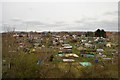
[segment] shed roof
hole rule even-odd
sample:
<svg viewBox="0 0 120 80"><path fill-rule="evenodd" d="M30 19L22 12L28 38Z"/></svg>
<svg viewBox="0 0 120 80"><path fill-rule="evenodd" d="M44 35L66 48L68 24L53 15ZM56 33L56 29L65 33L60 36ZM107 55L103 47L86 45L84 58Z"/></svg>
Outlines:
<svg viewBox="0 0 120 80"><path fill-rule="evenodd" d="M93 65L89 62L81 62L79 63L83 66L90 66Z"/></svg>

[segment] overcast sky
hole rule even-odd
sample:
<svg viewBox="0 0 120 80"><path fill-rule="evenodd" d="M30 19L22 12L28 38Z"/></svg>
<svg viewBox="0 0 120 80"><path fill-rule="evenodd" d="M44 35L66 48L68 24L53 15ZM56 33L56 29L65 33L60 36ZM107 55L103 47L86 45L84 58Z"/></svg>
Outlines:
<svg viewBox="0 0 120 80"><path fill-rule="evenodd" d="M3 3L2 4L2 22L0 19L0 24L7 25L9 25L16 28L16 30L21 31L94 31L99 28L102 29L109 31L118 31L118 3L116 2L5 2Z"/></svg>

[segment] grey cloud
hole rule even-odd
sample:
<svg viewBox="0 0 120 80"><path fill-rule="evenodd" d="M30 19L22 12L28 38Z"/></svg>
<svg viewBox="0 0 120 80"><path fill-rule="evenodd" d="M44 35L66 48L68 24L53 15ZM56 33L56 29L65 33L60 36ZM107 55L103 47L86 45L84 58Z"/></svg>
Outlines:
<svg viewBox="0 0 120 80"><path fill-rule="evenodd" d="M60 21L62 22L49 23L42 22L38 21L23 21L22 25L16 25L19 26L23 26L21 28L17 28L19 29L23 28L26 29L26 27L30 30L39 30L37 31L42 30L46 30L57 29L55 30L60 29L62 28L62 29L68 25L69 24L65 24L67 23Z"/></svg>
<svg viewBox="0 0 120 80"><path fill-rule="evenodd" d="M16 22L22 21L22 20L18 18L14 18L10 20L14 21L18 21Z"/></svg>
<svg viewBox="0 0 120 80"><path fill-rule="evenodd" d="M118 11L113 11L115 12L107 12L103 14L105 15L117 15L118 13Z"/></svg>
<svg viewBox="0 0 120 80"><path fill-rule="evenodd" d="M80 26L82 25L79 25L75 26L69 27L69 30L76 31L85 31L92 30L93 31L94 30L94 26L86 25ZM67 29L67 28L66 27L66 29Z"/></svg>
<svg viewBox="0 0 120 80"><path fill-rule="evenodd" d="M23 24L32 25L46 25L44 23L37 21L24 21Z"/></svg>
<svg viewBox="0 0 120 80"><path fill-rule="evenodd" d="M89 31L87 30L91 31L89 30L94 31L99 28L101 29L110 30L116 31L117 29L118 31L118 25L117 21L92 21L94 22L89 22L81 23L84 25L76 24L78 25L74 24L76 25L72 24L64 24L66 23L62 24L57 24L59 23L55 24L57 23L53 24L49 24L42 26L43 25L39 26L41 25L37 26L33 26L29 27L30 30L34 30L33 29L40 31L38 30L62 30L77 31Z"/></svg>
<svg viewBox="0 0 120 80"><path fill-rule="evenodd" d="M118 29L118 24L117 20L109 21L100 21L94 20L92 21L91 19L91 22L85 21L83 22L82 20L81 23L82 24L84 25L77 24L79 25L74 25L71 27L69 27L69 30L74 30L85 31L89 30L94 31L99 28L102 29L113 31L117 31ZM78 22L79 22L79 21L78 20ZM67 27L66 28L67 30Z"/></svg>
<svg viewBox="0 0 120 80"><path fill-rule="evenodd" d="M57 22L54 24L65 24L65 22L61 21Z"/></svg>
<svg viewBox="0 0 120 80"><path fill-rule="evenodd" d="M85 26L89 28L89 27L94 29L95 27L95 29L100 28L107 30L111 30L115 31L118 30L118 25L117 21L101 21L97 22L98 21L91 23L86 23Z"/></svg>
<svg viewBox="0 0 120 80"><path fill-rule="evenodd" d="M68 26L68 24L64 22L60 21L62 22L49 23L46 23L46 26L50 27L54 27L55 29L55 27Z"/></svg>
<svg viewBox="0 0 120 80"><path fill-rule="evenodd" d="M82 23L86 22L87 18L85 17L79 20L73 21L76 23Z"/></svg>
<svg viewBox="0 0 120 80"><path fill-rule="evenodd" d="M115 31L118 30L118 25L117 21L113 20L115 21L97 21L96 18L88 18L88 20L84 18L82 20L76 20L74 24L70 23L69 24L61 21L62 22L48 23L37 21L23 21L23 23L21 24L16 25L16 30L29 31L33 31L31 30L35 31L39 31L43 30L42 31L46 30L50 30L51 32L51 30L56 31L56 30L63 31L65 30L68 31L66 30L71 31L87 31L89 30L94 31L99 28L102 29L100 28L107 30L111 30ZM81 24L76 24L80 22L81 21ZM92 22L89 22L90 21Z"/></svg>
<svg viewBox="0 0 120 80"><path fill-rule="evenodd" d="M80 20L75 21L75 23L85 23L91 21L96 21L97 19L98 18L89 17L85 17Z"/></svg>
<svg viewBox="0 0 120 80"><path fill-rule="evenodd" d="M85 19L90 20L97 20L97 18L92 17L88 17Z"/></svg>
<svg viewBox="0 0 120 80"><path fill-rule="evenodd" d="M76 23L81 23L85 22L81 20L77 20L77 21L74 22Z"/></svg>
<svg viewBox="0 0 120 80"><path fill-rule="evenodd" d="M69 24L53 24L50 26L57 26L55 27L63 26L67 26Z"/></svg>
<svg viewBox="0 0 120 80"><path fill-rule="evenodd" d="M116 21L102 21L97 23L107 30L118 30L118 22Z"/></svg>

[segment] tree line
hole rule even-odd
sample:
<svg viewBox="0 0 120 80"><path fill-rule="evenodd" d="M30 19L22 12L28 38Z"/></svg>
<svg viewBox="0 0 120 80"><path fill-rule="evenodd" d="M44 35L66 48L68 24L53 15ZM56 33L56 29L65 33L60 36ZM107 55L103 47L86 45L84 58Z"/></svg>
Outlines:
<svg viewBox="0 0 120 80"><path fill-rule="evenodd" d="M98 29L94 32L86 32L85 35L87 37L102 37L106 38L107 36L106 35L106 31L103 30L105 29L100 29L102 30Z"/></svg>

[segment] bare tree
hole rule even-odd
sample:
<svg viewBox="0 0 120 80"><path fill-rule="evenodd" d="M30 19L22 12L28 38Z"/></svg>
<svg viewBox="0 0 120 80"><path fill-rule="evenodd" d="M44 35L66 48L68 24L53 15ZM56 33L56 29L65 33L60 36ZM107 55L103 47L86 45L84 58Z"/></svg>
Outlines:
<svg viewBox="0 0 120 80"><path fill-rule="evenodd" d="M3 30L6 32L14 32L16 28L14 27L12 27L8 24L4 24L3 26Z"/></svg>

